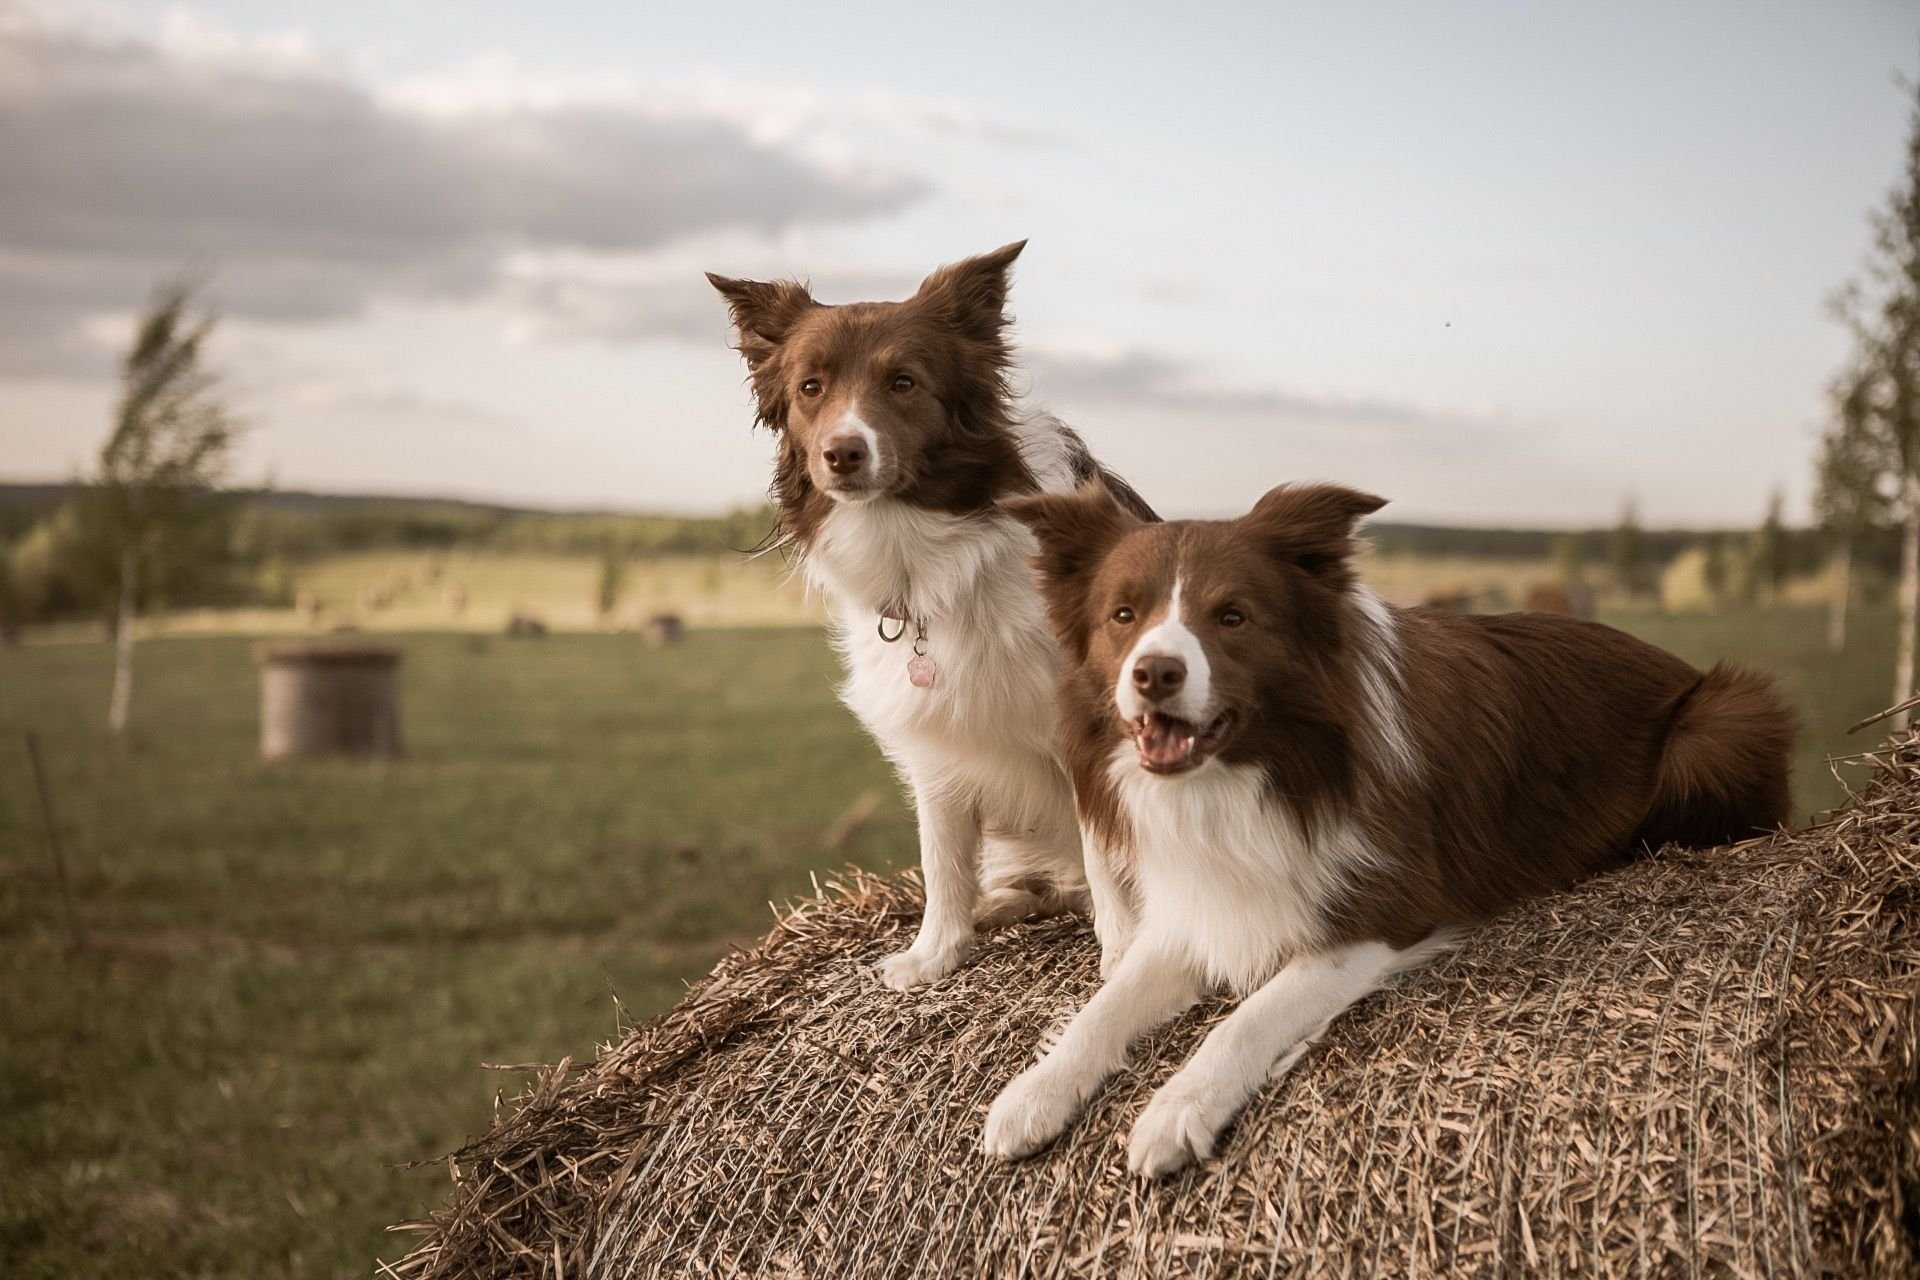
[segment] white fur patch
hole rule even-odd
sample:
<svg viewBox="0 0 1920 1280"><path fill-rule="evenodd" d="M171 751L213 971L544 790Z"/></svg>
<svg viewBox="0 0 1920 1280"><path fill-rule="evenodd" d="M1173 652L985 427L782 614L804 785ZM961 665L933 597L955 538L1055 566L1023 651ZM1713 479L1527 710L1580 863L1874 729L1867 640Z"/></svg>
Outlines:
<svg viewBox="0 0 1920 1280"><path fill-rule="evenodd" d="M883 448L880 435L860 414L857 407L850 407L837 423L820 438L830 441L845 433L852 433L860 437L866 446L869 460L867 470L871 483L882 487L891 481L893 460ZM856 493L850 494L828 489L827 496L838 501L853 500L857 502L872 501L868 493Z"/></svg>
<svg viewBox="0 0 1920 1280"><path fill-rule="evenodd" d="M1072 452L1067 444L1066 429L1057 418L1046 414L1036 414L1019 422L1015 428L1016 441L1023 460L1042 491L1052 493L1071 492L1075 487L1072 465Z"/></svg>
<svg viewBox="0 0 1920 1280"><path fill-rule="evenodd" d="M1400 664L1398 631L1391 609L1370 588L1356 586L1351 595L1357 625L1352 642L1362 695L1366 703L1364 718L1373 740L1371 754L1390 778L1405 779L1417 773L1420 763L1406 723L1404 676Z"/></svg>
<svg viewBox="0 0 1920 1280"><path fill-rule="evenodd" d="M1166 610L1157 623L1141 635L1121 665L1115 689L1115 701L1124 719L1136 720L1152 706L1203 728L1212 720L1210 665L1204 646L1181 614L1182 581L1177 576ZM1154 656L1177 657L1185 663L1187 675L1183 687L1175 697L1150 704L1133 684L1133 672L1140 659Z"/></svg>
<svg viewBox="0 0 1920 1280"><path fill-rule="evenodd" d="M1134 834L1135 876L1142 908L1138 945L1181 953L1211 980L1245 993L1267 979L1288 955L1326 945L1325 912L1339 892L1380 857L1351 822L1340 820L1318 827L1311 839L1284 805L1275 803L1258 767L1211 761L1185 775L1155 776L1139 767L1131 743L1117 750L1110 770Z"/></svg>

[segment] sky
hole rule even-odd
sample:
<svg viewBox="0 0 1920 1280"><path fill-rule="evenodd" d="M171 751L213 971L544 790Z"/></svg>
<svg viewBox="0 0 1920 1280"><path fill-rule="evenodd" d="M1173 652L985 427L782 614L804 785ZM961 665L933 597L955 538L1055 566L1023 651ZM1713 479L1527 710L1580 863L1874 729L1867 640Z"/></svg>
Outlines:
<svg viewBox="0 0 1920 1280"><path fill-rule="evenodd" d="M210 353L247 425L235 477L286 488L462 496L548 506L699 513L759 501L771 462L706 272L808 278L822 302L905 297L934 266L1025 237L1011 301L1028 400L1063 416L1166 514L1231 515L1283 479L1337 479L1389 497L1388 519L1511 525L1610 524L1629 499L1652 525L1751 524L1776 491L1803 517L1826 383L1848 349L1826 301L1863 263L1873 209L1897 178L1910 100L1898 77L1920 72L1920 12L1907 0L1556 3L878 4L223 0L181 5L0 0L0 480L66 479L91 467L113 410L115 355L155 280L194 272L223 316Z"/></svg>

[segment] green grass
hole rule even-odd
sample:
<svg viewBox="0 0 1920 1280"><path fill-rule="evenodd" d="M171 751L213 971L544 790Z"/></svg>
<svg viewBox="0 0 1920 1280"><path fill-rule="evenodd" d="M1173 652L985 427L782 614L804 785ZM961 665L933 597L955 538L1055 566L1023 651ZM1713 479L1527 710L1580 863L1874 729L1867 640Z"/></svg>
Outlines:
<svg viewBox="0 0 1920 1280"><path fill-rule="evenodd" d="M409 759L392 765L258 763L255 671L241 639L161 640L142 646L132 743L116 751L99 730L109 667L104 646L35 646L0 654L0 1251L7 1277L364 1275L377 1252L403 1247L380 1228L439 1201L446 1175L385 1166L444 1153L487 1124L493 1092L520 1081L476 1068L584 1054L616 1029L610 986L640 1015L663 1008L733 940L757 937L770 921L766 903L808 890L807 868L911 854L911 834L878 755L832 705L833 661L814 631L697 632L684 647L660 652L620 636L565 636L534 642L443 636L403 638ZM65 955L22 745L23 728L39 730L92 949ZM882 820L845 855L819 849L820 832L865 789L886 795Z"/></svg>
<svg viewBox="0 0 1920 1280"><path fill-rule="evenodd" d="M1847 727L1891 705L1895 619L1892 608L1858 610L1850 617L1849 644L1844 654L1835 655L1826 646L1827 613L1824 607L1743 608L1715 614L1662 614L1649 610L1603 609L1601 620L1630 631L1704 668L1726 657L1771 671L1802 718L1802 732L1794 769L1794 800L1803 819L1844 802L1847 790L1828 763L1830 757L1850 756L1873 746L1886 735L1885 723L1848 736ZM1857 767L1840 770L1856 786L1865 773Z"/></svg>
<svg viewBox="0 0 1920 1280"><path fill-rule="evenodd" d="M912 834L879 755L832 700L833 661L816 631L695 631L682 649L651 650L630 636L564 635L533 642L451 634L403 636L408 759L389 765L257 762L257 677L242 638L163 639L142 645L132 741L117 749L102 734L110 657L102 644L47 644L0 652L0 1087L0 1255L7 1278L116 1276L365 1276L373 1257L405 1248L380 1228L441 1201L445 1172L389 1166L444 1153L487 1124L493 1093L521 1082L478 1066L581 1056L616 1029L611 987L639 1017L664 1007L730 943L764 931L767 901L806 892L810 868L912 861ZM1891 616L1863 613L1845 659L1826 654L1817 609L1709 616L1612 618L1700 663L1735 655L1775 669L1812 726L1797 770L1804 810L1839 797L1822 758L1857 746L1840 731L1888 701ZM67 953L20 738L27 727L40 732L91 948ZM843 853L820 848L821 832L867 789L885 796L880 818Z"/></svg>

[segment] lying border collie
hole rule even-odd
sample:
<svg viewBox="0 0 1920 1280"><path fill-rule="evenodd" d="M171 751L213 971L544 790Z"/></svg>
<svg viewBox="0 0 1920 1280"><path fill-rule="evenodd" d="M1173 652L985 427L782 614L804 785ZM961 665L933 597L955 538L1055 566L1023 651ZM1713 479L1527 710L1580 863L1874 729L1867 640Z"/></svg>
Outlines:
<svg viewBox="0 0 1920 1280"><path fill-rule="evenodd" d="M984 1137L990 1155L1015 1158L1052 1141L1123 1058L1129 1042L1221 984L1246 997L1152 1099L1132 1130L1129 1166L1154 1177L1209 1155L1217 1135L1268 1077L1291 1066L1332 1018L1390 978L1443 952L1463 927L1667 842L1701 846L1749 835L1786 821L1792 720L1764 677L1722 666L1703 675L1679 659L1604 625L1544 614L1485 616L1390 608L1357 582L1350 564L1355 525L1384 501L1332 485L1281 486L1236 521L1141 524L1096 481L1074 495L1025 497L1005 505L1038 534L1037 570L1067 661L1059 686L1065 746L1091 848L1106 847L1138 913L1136 934L1106 982L1037 1064L1011 1082L990 1108Z"/></svg>
<svg viewBox="0 0 1920 1280"><path fill-rule="evenodd" d="M1101 476L1133 519L1154 517L1127 485L1103 472L1074 433L1051 418L1022 418L1011 407L1006 305L1009 272L1023 242L936 270L907 301L822 306L801 283L708 278L728 301L759 412L778 442L772 488L782 539L798 553L805 575L831 602L835 640L848 672L840 694L902 773L916 804L927 907L911 948L882 962L882 980L899 990L940 978L965 958L977 924L1084 906L1089 894L1068 776L1056 744L1053 687L1061 660L1028 564L1035 540L995 503L1017 495L1062 490ZM1118 892L1095 877L1095 906Z"/></svg>

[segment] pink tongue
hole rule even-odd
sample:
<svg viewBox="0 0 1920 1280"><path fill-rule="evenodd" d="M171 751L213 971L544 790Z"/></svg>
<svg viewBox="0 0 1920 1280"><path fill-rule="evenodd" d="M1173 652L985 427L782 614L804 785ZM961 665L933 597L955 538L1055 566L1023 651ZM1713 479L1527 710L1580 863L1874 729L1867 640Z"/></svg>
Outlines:
<svg viewBox="0 0 1920 1280"><path fill-rule="evenodd" d="M1186 722L1156 713L1149 713L1138 739L1139 753L1146 762L1157 767L1171 767L1185 762L1192 754L1196 729Z"/></svg>

